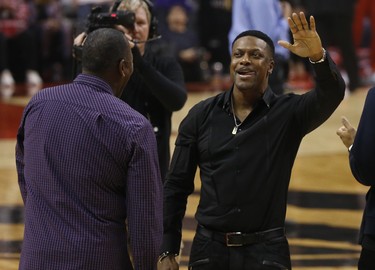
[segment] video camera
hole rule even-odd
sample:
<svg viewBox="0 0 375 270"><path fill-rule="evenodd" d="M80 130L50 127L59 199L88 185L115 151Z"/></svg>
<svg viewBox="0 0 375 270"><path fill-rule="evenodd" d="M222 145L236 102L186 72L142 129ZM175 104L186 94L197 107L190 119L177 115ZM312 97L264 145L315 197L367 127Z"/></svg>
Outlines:
<svg viewBox="0 0 375 270"><path fill-rule="evenodd" d="M102 28L113 28L114 25L123 25L125 28L132 29L134 28L135 18L135 13L131 11L117 11L118 7L121 2L117 0L110 12L102 12L102 7L98 6L93 8L91 12L88 16L88 21L86 26L87 28L86 33L89 33L97 29Z"/></svg>
<svg viewBox="0 0 375 270"><path fill-rule="evenodd" d="M87 18L86 30L85 31L87 34L97 29L104 28L112 28L116 25L121 25L128 29L134 29L135 19L135 13L131 11L119 11L117 10L122 0L117 0L114 4L110 12L102 12L102 7L98 6L93 8ZM82 46L73 45L73 49L74 61L73 74L77 74L78 64L77 62L80 62L82 57Z"/></svg>

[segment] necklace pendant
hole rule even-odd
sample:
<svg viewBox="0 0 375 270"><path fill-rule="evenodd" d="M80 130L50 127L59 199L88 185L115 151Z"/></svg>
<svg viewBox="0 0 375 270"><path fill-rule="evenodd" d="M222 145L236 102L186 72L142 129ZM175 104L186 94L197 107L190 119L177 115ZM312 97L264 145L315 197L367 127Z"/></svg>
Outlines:
<svg viewBox="0 0 375 270"><path fill-rule="evenodd" d="M232 131L232 134L235 135L236 135L238 127L236 126L235 126Z"/></svg>

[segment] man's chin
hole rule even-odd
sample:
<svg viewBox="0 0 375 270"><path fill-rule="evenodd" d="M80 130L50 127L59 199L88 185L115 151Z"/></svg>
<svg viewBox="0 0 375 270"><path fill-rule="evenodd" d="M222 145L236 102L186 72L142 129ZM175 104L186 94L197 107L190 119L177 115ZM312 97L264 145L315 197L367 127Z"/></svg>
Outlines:
<svg viewBox="0 0 375 270"><path fill-rule="evenodd" d="M245 90L251 88L253 85L253 83L249 81L237 80L236 79L235 86L240 90Z"/></svg>

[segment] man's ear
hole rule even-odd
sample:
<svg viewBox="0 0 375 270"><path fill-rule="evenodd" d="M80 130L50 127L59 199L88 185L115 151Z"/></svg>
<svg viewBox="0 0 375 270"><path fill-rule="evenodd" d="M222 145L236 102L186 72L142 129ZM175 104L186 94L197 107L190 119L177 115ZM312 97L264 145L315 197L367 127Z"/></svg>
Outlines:
<svg viewBox="0 0 375 270"><path fill-rule="evenodd" d="M268 74L271 75L273 71L275 63L273 59L272 59L269 64Z"/></svg>
<svg viewBox="0 0 375 270"><path fill-rule="evenodd" d="M126 63L125 59L121 59L120 63L119 64L119 72L122 77L125 77L127 74L127 70Z"/></svg>

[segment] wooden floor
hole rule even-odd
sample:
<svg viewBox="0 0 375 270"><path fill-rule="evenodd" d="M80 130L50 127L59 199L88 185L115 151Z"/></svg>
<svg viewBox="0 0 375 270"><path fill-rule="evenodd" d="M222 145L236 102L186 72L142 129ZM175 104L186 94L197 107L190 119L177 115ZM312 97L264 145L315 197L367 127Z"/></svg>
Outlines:
<svg viewBox="0 0 375 270"><path fill-rule="evenodd" d="M300 270L357 269L356 265L359 255L360 247L357 243L358 230L364 205L364 197L367 189L356 182L352 176L348 164L347 151L335 133L336 129L341 125L340 117L345 114L353 124L357 125L368 88L362 88L345 99L337 110L326 123L306 137L303 142L296 160L291 181L287 217L287 233L291 248L293 269ZM21 95L17 95L11 99L0 101L0 270L17 270L23 235L23 207L18 187L16 174L14 157L15 137L23 107L29 99ZM190 197L183 233L184 247L181 259L181 269L185 270L192 238L194 233L195 222L193 217L198 200L198 192ZM215 94L208 91L190 92L186 106L179 112L174 114L173 121L174 134L171 140L172 146L174 141L178 125L191 106L200 100ZM197 187L199 190L199 182L197 178Z"/></svg>

